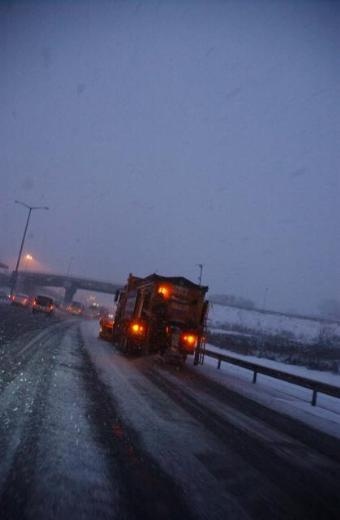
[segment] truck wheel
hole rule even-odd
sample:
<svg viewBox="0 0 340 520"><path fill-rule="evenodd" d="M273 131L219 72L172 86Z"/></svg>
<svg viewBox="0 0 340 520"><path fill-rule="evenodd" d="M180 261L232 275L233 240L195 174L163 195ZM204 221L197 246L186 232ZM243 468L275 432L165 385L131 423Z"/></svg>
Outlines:
<svg viewBox="0 0 340 520"><path fill-rule="evenodd" d="M188 355L184 354L182 356L181 364L183 367L186 361L187 357L187 356Z"/></svg>
<svg viewBox="0 0 340 520"><path fill-rule="evenodd" d="M123 337L120 343L120 348L124 354L128 354L129 352L129 343L128 339L129 338Z"/></svg>

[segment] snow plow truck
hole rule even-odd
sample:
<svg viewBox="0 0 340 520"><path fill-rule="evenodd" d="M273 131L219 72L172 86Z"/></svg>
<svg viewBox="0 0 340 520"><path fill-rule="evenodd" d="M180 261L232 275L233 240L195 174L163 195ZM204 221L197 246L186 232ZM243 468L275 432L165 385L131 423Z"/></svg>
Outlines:
<svg viewBox="0 0 340 520"><path fill-rule="evenodd" d="M197 361L204 342L208 303L205 299L208 287L198 285L183 277L169 277L152 274L143 279L130 274L126 285L117 295L117 307L113 329L113 342L125 353L136 353L147 354L160 353L167 362L173 362L177 364L183 364L187 356L196 353L195 362Z"/></svg>

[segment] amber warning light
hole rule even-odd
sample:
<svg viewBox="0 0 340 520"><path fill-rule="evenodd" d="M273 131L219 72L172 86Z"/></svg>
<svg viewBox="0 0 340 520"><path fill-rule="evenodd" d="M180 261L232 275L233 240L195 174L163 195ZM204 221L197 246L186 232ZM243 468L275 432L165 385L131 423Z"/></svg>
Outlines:
<svg viewBox="0 0 340 520"><path fill-rule="evenodd" d="M161 285L161 286L158 287L158 294L162 295L165 299L167 299L171 296L171 292L170 287Z"/></svg>

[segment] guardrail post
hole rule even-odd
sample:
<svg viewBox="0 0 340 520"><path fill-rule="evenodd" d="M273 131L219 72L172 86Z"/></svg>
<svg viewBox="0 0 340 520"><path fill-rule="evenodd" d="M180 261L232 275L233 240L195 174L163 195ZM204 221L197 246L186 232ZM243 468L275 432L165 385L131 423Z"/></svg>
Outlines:
<svg viewBox="0 0 340 520"><path fill-rule="evenodd" d="M197 347L195 351L194 360L194 365L198 365L199 364L199 360L200 354L199 347Z"/></svg>
<svg viewBox="0 0 340 520"><path fill-rule="evenodd" d="M257 378L257 371L254 371L253 374L253 378L252 383L254 383L255 385Z"/></svg>
<svg viewBox="0 0 340 520"><path fill-rule="evenodd" d="M315 389L314 388L312 398L311 405L314 406L316 405L317 397L317 390Z"/></svg>
<svg viewBox="0 0 340 520"><path fill-rule="evenodd" d="M217 368L220 369L221 367L221 360L219 357L218 362Z"/></svg>

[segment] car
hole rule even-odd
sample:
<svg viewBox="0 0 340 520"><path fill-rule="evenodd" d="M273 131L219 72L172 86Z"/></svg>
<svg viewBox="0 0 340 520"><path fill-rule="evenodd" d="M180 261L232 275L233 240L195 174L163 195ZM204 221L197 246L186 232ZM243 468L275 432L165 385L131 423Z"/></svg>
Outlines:
<svg viewBox="0 0 340 520"><path fill-rule="evenodd" d="M14 305L18 306L27 307L30 305L30 300L28 295L24 294L16 293L18 294L13 294L11 298L11 304Z"/></svg>
<svg viewBox="0 0 340 520"><path fill-rule="evenodd" d="M100 318L99 323L100 327L99 332L99 337L104 339L108 339L108 340L112 339L113 335L114 315L112 314L105 314Z"/></svg>
<svg viewBox="0 0 340 520"><path fill-rule="evenodd" d="M86 314L89 319L96 319L100 318L100 308L99 304L95 303L92 303L88 308Z"/></svg>
<svg viewBox="0 0 340 520"><path fill-rule="evenodd" d="M34 299L32 307L32 311L33 313L40 312L44 313L49 316L51 316L54 311L54 302L52 298L43 295L39 295L34 298Z"/></svg>
<svg viewBox="0 0 340 520"><path fill-rule="evenodd" d="M67 312L71 313L70 314L79 316L83 314L84 312L85 307L84 306L81 302L73 301L66 307Z"/></svg>

